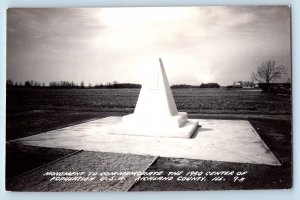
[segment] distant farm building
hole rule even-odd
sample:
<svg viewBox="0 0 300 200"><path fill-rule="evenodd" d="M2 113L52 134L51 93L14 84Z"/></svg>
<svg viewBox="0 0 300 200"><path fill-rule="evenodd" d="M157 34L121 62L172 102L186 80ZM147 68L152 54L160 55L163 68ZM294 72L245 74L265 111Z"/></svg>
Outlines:
<svg viewBox="0 0 300 200"><path fill-rule="evenodd" d="M233 84L225 87L228 88L257 88L259 87L258 84L253 82L247 81L243 82L245 81L236 81L238 82L233 82Z"/></svg>

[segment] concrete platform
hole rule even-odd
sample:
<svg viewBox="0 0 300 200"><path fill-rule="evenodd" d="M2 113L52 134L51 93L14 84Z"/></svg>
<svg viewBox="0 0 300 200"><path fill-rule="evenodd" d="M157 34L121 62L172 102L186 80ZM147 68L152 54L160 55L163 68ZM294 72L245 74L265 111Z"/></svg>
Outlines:
<svg viewBox="0 0 300 200"><path fill-rule="evenodd" d="M197 119L200 123L202 127L197 129L195 133L191 139L175 138L150 137L126 135L105 134L106 128L110 125L119 123L122 117L108 117L52 131L11 141L9 142L18 142L27 145L57 148L61 148L92 151L122 153L167 157L184 158L192 159L211 160L229 162L246 163L270 165L281 165L277 159L269 149L247 120L223 120Z"/></svg>

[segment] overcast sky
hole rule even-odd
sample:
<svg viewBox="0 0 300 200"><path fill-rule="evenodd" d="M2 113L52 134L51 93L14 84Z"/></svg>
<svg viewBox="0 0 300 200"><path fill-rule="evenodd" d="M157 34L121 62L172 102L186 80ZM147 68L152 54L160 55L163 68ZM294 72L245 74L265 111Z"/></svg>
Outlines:
<svg viewBox="0 0 300 200"><path fill-rule="evenodd" d="M287 66L289 70L281 81L286 81L290 76L290 9L286 6L268 7L186 7L130 8L56 9L9 9L7 19L7 78L18 81L34 80L47 83L54 81L64 80L89 83L105 83L115 81L122 82L141 83L142 75L146 68L159 64L158 57L162 57L170 84L198 84L210 82L216 82L222 85L230 84L234 81L249 81L251 73L256 69L259 64L269 59L274 59L278 64Z"/></svg>

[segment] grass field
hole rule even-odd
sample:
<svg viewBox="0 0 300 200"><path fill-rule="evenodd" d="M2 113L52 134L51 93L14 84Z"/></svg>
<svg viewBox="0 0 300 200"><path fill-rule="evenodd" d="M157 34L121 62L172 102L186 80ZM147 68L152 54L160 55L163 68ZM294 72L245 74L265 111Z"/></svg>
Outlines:
<svg viewBox="0 0 300 200"><path fill-rule="evenodd" d="M133 112L139 93L139 89L32 89L16 88L7 90L7 114L15 114L20 112L37 111L67 111L90 112ZM194 89L172 89L178 110L190 113L231 113L235 114L239 113L268 114L291 114L291 101L289 97L263 93L259 91L245 90L202 89L192 88Z"/></svg>

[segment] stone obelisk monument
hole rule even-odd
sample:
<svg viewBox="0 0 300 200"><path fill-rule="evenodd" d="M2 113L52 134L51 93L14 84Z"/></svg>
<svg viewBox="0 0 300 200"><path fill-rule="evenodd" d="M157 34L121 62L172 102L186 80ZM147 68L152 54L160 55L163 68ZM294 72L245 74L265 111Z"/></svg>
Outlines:
<svg viewBox="0 0 300 200"><path fill-rule="evenodd" d="M187 120L187 112L178 112L166 74L163 63L161 58L159 58L159 63L154 69L151 73L146 76L146 80L143 82L136 106L133 114L122 117L122 122L108 127L108 134L115 134L138 135L142 136L165 137L169 137L190 138L198 126L198 121Z"/></svg>

